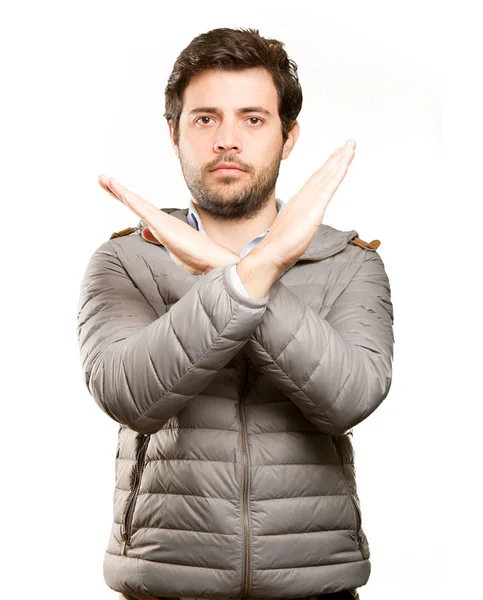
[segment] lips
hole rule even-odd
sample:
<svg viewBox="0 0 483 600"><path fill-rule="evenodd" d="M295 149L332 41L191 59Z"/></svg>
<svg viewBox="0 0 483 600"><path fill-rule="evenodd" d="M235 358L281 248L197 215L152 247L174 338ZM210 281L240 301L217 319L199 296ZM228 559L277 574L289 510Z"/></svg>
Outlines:
<svg viewBox="0 0 483 600"><path fill-rule="evenodd" d="M223 163L211 171L236 171L245 172L240 168L229 164Z"/></svg>

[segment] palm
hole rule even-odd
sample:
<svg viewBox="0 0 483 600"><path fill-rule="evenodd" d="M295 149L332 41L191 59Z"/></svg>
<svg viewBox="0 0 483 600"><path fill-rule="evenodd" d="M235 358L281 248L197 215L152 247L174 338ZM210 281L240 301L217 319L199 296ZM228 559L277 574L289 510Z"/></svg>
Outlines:
<svg viewBox="0 0 483 600"><path fill-rule="evenodd" d="M349 140L344 146L337 148L329 158L309 179L303 186L298 193L291 198L265 238L259 244L259 252L268 247L270 258L281 272L287 270L305 251L317 232L323 220L327 206L346 174L350 164L355 154L355 142Z"/></svg>
<svg viewBox="0 0 483 600"><path fill-rule="evenodd" d="M150 242L164 245L172 258L180 267L192 274L205 274L215 267L233 264L239 262L240 257L225 247L216 243L203 233L196 230L179 219L166 213L120 184L113 178L99 176L98 181L102 188L115 198L123 203L148 224L142 233L144 239Z"/></svg>

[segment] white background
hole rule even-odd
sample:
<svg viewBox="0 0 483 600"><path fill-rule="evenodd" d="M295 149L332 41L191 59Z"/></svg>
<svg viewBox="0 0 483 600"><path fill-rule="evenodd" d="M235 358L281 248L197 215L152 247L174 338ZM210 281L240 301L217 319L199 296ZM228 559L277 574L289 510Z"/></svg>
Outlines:
<svg viewBox="0 0 483 600"><path fill-rule="evenodd" d="M178 53L197 35L220 26L258 28L261 35L284 40L286 52L297 64L304 97L300 136L290 158L282 163L276 194L287 201L338 146L350 137L357 141L356 155L345 178L328 207L324 222L343 230L355 229L366 242L377 238L391 284L395 318L395 351L392 389L381 407L354 430L358 488L373 567L368 584L360 589L361 600L483 597L480 576L482 526L480 425L481 415L481 251L481 72L477 3L403 2L278 2L269 2L38 2L13 3L0 14L1 73L2 309L2 476L0 540L2 597L28 598L118 600L102 579L102 562L111 527L117 424L99 409L83 384L76 334L76 317L80 282L91 253L115 231L138 224L138 217L98 187L97 174L106 173L160 207L187 207L189 193L170 143L164 113L164 88Z"/></svg>

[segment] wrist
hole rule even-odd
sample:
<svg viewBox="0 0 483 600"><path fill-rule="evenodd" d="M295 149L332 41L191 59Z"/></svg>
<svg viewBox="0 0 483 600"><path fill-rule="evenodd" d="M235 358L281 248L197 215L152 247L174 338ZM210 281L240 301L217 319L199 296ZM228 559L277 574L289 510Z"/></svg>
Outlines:
<svg viewBox="0 0 483 600"><path fill-rule="evenodd" d="M245 289L250 298L263 298L267 296L272 286L280 275L279 269L261 253L254 249L245 257L238 262L236 266L237 274Z"/></svg>

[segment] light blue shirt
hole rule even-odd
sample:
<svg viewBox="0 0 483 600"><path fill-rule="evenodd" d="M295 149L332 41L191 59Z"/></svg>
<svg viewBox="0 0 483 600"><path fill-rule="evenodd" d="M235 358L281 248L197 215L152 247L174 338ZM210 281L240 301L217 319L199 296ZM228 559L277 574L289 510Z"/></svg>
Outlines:
<svg viewBox="0 0 483 600"><path fill-rule="evenodd" d="M187 216L188 222L198 230L206 235L205 231L202 224L201 219L197 210L190 197L189 204L189 210ZM263 233L258 235L247 243L242 250L239 256L243 258L267 235L271 228L269 228ZM249 297L236 271L236 264L234 264L229 272L233 284L238 291L244 296ZM277 214L276 220L280 212L284 207L286 203L283 200L276 198Z"/></svg>

